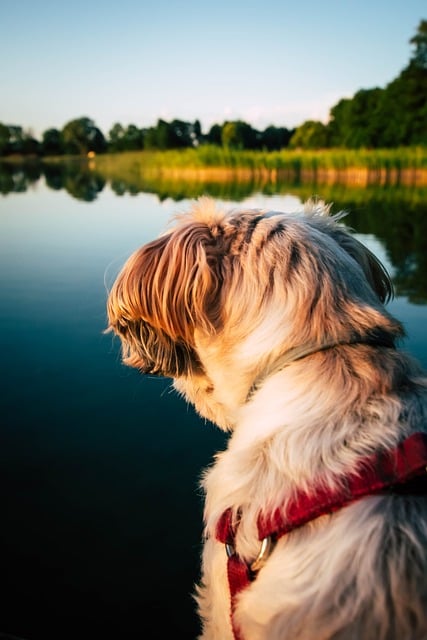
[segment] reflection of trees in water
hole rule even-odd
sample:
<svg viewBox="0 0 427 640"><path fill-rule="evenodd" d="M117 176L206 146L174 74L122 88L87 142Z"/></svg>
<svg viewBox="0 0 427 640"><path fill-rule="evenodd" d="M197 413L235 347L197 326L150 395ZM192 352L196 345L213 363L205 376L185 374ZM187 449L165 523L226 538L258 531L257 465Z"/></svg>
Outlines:
<svg viewBox="0 0 427 640"><path fill-rule="evenodd" d="M288 194L295 195L303 201L314 196L333 203L333 211L345 210L350 212L344 222L359 233L374 235L384 246L388 258L394 269L394 282L397 294L407 296L413 303L427 303L427 189L412 189L408 187L384 187L348 188L344 185L294 184L266 183L255 180L187 181L171 179L164 176L136 176L110 178L110 187L119 197L126 194L155 193L161 201L169 197L176 201L195 198L201 195L209 195L221 200L240 201L256 193L265 195ZM65 189L71 196L80 200L94 201L107 183L107 179L86 165L71 162L45 165L38 164L21 166L0 163L0 193L23 192L43 175L48 187L55 190Z"/></svg>
<svg viewBox="0 0 427 640"><path fill-rule="evenodd" d="M69 194L77 199L87 201L94 201L105 186L106 182L103 178L89 169L80 167L77 170L75 165L61 163L59 164L44 165L44 172L46 183L49 187L55 190L65 189Z"/></svg>
<svg viewBox="0 0 427 640"><path fill-rule="evenodd" d="M11 192L20 193L27 191L28 187L37 182L40 178L42 174L41 168L39 163L29 163L25 166L0 163L0 193L6 195Z"/></svg>
<svg viewBox="0 0 427 640"><path fill-rule="evenodd" d="M4 194L25 192L31 185L35 183L44 175L47 186L54 190L65 189L69 194L77 199L87 201L94 201L107 182L100 175L90 171L88 167L83 168L73 163L61 163L45 165L36 162L23 164L15 163L0 163L0 193Z"/></svg>
<svg viewBox="0 0 427 640"><path fill-rule="evenodd" d="M427 198L422 202L402 200L398 198L382 200L377 198L369 202L366 207L352 207L351 202L345 207L352 212L347 219L347 223L361 233L374 234L384 245L389 259L395 270L394 283L397 294L405 296L413 303L427 303Z"/></svg>
<svg viewBox="0 0 427 640"><path fill-rule="evenodd" d="M119 196L126 194L134 195L138 193L154 193L161 201L171 199L177 202L186 199L193 199L203 195L209 195L214 198L235 201L239 201L259 191L261 187L255 180L235 181L236 180L222 181L179 180L161 175L154 176L145 176L128 181L120 179L111 179L110 184L112 190Z"/></svg>

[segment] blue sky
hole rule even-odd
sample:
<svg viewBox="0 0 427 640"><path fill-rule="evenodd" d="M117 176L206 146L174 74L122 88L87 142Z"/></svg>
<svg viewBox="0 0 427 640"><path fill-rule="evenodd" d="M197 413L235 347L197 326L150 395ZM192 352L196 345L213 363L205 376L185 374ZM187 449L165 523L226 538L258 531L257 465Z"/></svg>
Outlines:
<svg viewBox="0 0 427 640"><path fill-rule="evenodd" d="M205 131L213 124L229 119L242 119L261 129L270 124L293 127L310 118L326 120L330 109L340 98L351 96L360 88L385 87L408 63L412 49L409 43L421 19L427 19L426 0L265 0L261 2L234 0L180 0L120 0L113 3L91 1L23 0L3 4L0 22L0 122L21 125L38 136L49 127L62 128L67 121L82 116L91 117L106 135L114 123L152 126L159 117L166 119L200 120Z"/></svg>

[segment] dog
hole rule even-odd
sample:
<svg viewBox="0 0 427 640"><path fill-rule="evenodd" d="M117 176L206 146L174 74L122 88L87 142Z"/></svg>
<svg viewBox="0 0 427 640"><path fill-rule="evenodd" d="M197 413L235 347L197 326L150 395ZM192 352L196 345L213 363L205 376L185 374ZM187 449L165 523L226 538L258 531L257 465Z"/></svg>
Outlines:
<svg viewBox="0 0 427 640"><path fill-rule="evenodd" d="M205 527L200 584L194 589L204 640L427 640L427 515L426 486L427 444L427 381L420 366L398 347L404 328L384 307L393 294L392 281L381 263L342 222L344 212L332 215L330 206L312 199L297 213L255 210L228 210L204 196L175 218L166 232L133 253L113 284L107 301L108 328L121 338L123 362L143 372L173 378L173 386L203 417L229 433L226 450L217 454L201 480L205 495Z"/></svg>

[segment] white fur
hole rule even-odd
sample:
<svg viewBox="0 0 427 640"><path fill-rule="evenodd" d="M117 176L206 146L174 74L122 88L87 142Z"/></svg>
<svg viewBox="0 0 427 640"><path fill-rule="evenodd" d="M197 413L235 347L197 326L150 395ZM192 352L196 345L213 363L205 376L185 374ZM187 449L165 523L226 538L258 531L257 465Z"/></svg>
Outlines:
<svg viewBox="0 0 427 640"><path fill-rule="evenodd" d="M217 522L227 508L240 517L235 546L241 558L250 564L259 553L258 516L286 506L297 492L319 486L334 488L368 454L395 446L404 436L427 429L426 381L416 364L400 351L370 343L369 336L378 335L395 340L403 333L398 322L388 314L382 303L391 289L386 276L376 259L330 215L328 207L310 202L300 216L254 211L224 213L209 200L201 199L162 240L143 247L125 266L109 297L109 324L122 338L125 361L144 370L158 371L173 378L175 388L204 416L231 433L226 451L218 453L211 468L204 474L206 537L203 556L202 579L196 594L201 620L203 640L233 640L225 548L216 538ZM425 497L383 495L366 497L331 515L325 515L281 538L255 580L238 597L234 618L245 640L426 640L427 634L427 506ZM292 359L300 348L304 358ZM361 337L359 343L351 344L355 334Z"/></svg>

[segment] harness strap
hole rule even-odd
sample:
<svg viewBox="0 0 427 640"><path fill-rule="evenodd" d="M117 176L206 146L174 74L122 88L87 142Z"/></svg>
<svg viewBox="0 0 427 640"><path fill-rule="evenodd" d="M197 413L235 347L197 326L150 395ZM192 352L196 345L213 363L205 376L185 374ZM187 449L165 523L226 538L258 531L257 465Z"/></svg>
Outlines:
<svg viewBox="0 0 427 640"><path fill-rule="evenodd" d="M361 460L351 475L339 479L336 489L321 487L309 492L298 492L293 500L288 503L286 509L278 508L271 514L260 518L258 522L258 536L261 541L269 537L275 541L282 536L322 515L330 514L364 496L388 492L392 494L398 493L427 495L427 433L414 433L391 450L379 452ZM238 523L234 527L231 509L227 509L222 515L217 525L216 538L227 546L228 560L227 569L231 600L231 618L235 640L244 640L234 620L234 612L236 604L236 596L254 580L256 573L248 564L237 555L234 542Z"/></svg>

